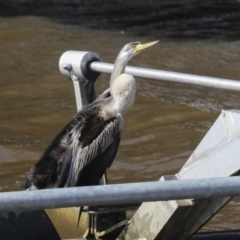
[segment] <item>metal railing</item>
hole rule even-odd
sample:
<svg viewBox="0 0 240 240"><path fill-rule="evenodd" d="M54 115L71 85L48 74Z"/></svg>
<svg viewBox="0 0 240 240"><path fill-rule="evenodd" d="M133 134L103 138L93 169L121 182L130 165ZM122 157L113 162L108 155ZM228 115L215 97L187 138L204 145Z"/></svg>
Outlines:
<svg viewBox="0 0 240 240"><path fill-rule="evenodd" d="M8 192L0 193L0 212L8 212L24 210L32 210L67 207L78 206L86 206L108 205L134 203L167 200L174 200L183 199L219 197L240 196L240 176L235 176L233 177L212 178L200 179L178 180L152 182L130 183L124 184L104 185L84 187L77 187L57 189L49 189L28 191Z"/></svg>
<svg viewBox="0 0 240 240"><path fill-rule="evenodd" d="M148 79L177 83L184 84L188 84L198 86L210 87L228 90L240 91L240 81L221 78L219 78L189 74L167 71L145 68L127 66L125 72L137 77ZM113 64L106 63L102 62L93 62L88 65L92 71L106 73L111 73L113 69Z"/></svg>

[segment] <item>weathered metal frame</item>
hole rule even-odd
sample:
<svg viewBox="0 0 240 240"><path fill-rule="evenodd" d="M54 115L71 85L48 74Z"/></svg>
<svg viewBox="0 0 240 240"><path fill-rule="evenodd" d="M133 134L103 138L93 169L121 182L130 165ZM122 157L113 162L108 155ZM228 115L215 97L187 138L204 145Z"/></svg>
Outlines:
<svg viewBox="0 0 240 240"><path fill-rule="evenodd" d="M144 236L147 239L159 239L163 240L172 239L176 239L187 240L221 209L232 197L231 195L224 197L220 197L216 195L201 199L201 197L197 198L193 197L188 201L179 203L178 201L163 201L144 203L137 210L131 220L131 224L125 228L118 238L119 239L126 240ZM198 180L200 185L203 178L227 177L232 178L233 175L239 175L240 165L240 151L239 147L240 137L240 110L229 110L223 111L202 140L179 172L174 178L180 181L188 179L192 181ZM174 179L163 177L161 181L168 181Z"/></svg>

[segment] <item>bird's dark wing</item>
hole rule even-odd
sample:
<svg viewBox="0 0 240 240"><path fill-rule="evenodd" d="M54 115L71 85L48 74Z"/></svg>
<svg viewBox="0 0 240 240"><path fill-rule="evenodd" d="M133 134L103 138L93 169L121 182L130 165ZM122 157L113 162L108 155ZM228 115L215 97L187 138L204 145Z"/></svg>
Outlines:
<svg viewBox="0 0 240 240"><path fill-rule="evenodd" d="M96 133L93 137L89 139L84 144L82 141L82 137L81 133L82 129L77 129L81 131L76 133L77 128L72 130L72 134L70 143L64 156L62 161L62 165L57 185L61 187L65 185L70 186L84 186L97 184L100 179L108 167L110 167L114 159L118 149L119 144L124 120L120 113L104 122L103 121L104 127L101 124L101 131L95 128Z"/></svg>
<svg viewBox="0 0 240 240"><path fill-rule="evenodd" d="M80 121L73 119L66 125L63 129L54 139L45 152L41 157L37 163L31 168L24 186L24 189L32 188L43 189L52 186L54 186L58 178L58 174L59 160L61 157L66 151L67 147L66 142L67 144L67 137L72 128L76 125L75 123Z"/></svg>
<svg viewBox="0 0 240 240"><path fill-rule="evenodd" d="M80 122L73 127L72 128L67 135L65 135L63 140L61 141L65 142L65 146L67 146L65 153L61 156L62 160L61 158L59 172L59 176L57 182L57 187L59 188L64 187L67 181L71 164L72 161L78 153L77 152L78 149L76 149L79 141L78 139L80 138L82 129L84 128L84 124L82 121L78 121Z"/></svg>

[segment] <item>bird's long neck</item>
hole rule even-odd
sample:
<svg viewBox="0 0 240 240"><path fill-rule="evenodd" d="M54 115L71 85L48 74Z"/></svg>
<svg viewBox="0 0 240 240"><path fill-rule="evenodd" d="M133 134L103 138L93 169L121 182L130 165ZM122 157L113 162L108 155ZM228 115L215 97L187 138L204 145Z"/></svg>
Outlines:
<svg viewBox="0 0 240 240"><path fill-rule="evenodd" d="M111 95L111 99L108 99L106 103L107 103L103 108L103 112L104 118L108 118L117 114L118 113L124 116L132 106L134 102L136 90L136 85L135 80L133 76L125 73L123 73L116 79L118 80L113 82L111 90L112 94Z"/></svg>
<svg viewBox="0 0 240 240"><path fill-rule="evenodd" d="M113 72L112 72L110 80L110 89L113 83L121 74L125 72L125 69L128 61L123 57L119 56L121 55L119 54L114 64Z"/></svg>

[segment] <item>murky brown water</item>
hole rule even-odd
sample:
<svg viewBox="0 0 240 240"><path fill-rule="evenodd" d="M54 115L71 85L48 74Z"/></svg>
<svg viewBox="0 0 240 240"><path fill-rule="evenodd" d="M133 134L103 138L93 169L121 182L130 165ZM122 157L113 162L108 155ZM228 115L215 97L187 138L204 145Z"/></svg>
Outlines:
<svg viewBox="0 0 240 240"><path fill-rule="evenodd" d="M124 34L120 32L113 33L105 31L89 30L55 23L47 19L34 17L20 17L16 18L0 18L0 139L0 191L21 190L30 167L35 163L52 139L69 120L76 110L75 101L72 83L60 75L58 68L58 62L62 53L68 50L89 50L97 52L104 62L113 62L118 52L125 43L137 40L144 42L155 40L154 37L138 37ZM173 174L177 173L219 114L222 109L239 109L239 93L235 92L158 82L138 79L138 87L135 105L127 118L121 144L115 161L108 173L110 183L116 183L158 180L162 175ZM235 79L240 79L240 41L179 41L159 39L159 44L131 60L130 65L146 67L204 75ZM238 215L240 201L237 197L208 224L206 228L217 229L229 229L238 228L240 220ZM96 84L96 90L99 94L108 87L109 75L102 74Z"/></svg>

